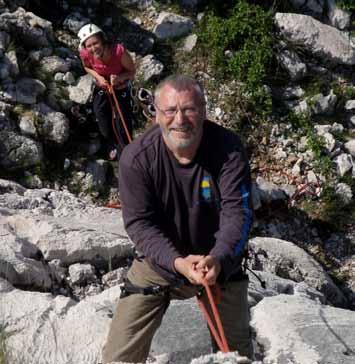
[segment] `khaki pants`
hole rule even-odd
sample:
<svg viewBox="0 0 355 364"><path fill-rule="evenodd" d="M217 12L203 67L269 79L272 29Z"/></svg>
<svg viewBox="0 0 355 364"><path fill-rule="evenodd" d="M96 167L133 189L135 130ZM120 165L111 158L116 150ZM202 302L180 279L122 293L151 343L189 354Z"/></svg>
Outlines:
<svg viewBox="0 0 355 364"><path fill-rule="evenodd" d="M164 314L169 305L171 299L184 299L193 297L201 287L187 286L172 287L168 295L153 295L133 294L120 299L112 321L106 343L103 349L103 363L120 362L142 363L147 359L154 334L160 325ZM248 280L229 282L222 288L221 302L217 305L230 350L237 351L242 355L253 358L253 351L250 332L247 293ZM141 287L146 287L154 285L169 285L169 283L157 273L144 261L135 260L128 273L127 277L132 284ZM214 350L217 351L217 347L212 337Z"/></svg>

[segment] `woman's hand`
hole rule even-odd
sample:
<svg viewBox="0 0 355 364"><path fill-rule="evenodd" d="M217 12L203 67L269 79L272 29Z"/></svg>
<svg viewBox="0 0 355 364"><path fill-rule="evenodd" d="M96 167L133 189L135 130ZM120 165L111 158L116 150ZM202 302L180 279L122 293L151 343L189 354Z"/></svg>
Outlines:
<svg viewBox="0 0 355 364"><path fill-rule="evenodd" d="M110 78L110 82L112 86L120 86L124 84L126 80L127 79L123 76L121 75L111 75Z"/></svg>
<svg viewBox="0 0 355 364"><path fill-rule="evenodd" d="M104 88L106 88L108 86L108 82L103 76L97 75L96 80L97 83L99 87Z"/></svg>

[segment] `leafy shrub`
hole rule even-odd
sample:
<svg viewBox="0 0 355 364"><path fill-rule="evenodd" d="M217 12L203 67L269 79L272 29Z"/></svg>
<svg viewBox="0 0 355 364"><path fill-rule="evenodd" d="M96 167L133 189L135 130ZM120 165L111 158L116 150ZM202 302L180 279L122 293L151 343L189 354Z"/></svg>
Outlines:
<svg viewBox="0 0 355 364"><path fill-rule="evenodd" d="M262 86L266 78L272 57L272 28L273 20L271 12L265 10L260 6L248 3L246 0L237 0L231 8L225 8L223 12L212 9L205 17L201 25L199 37L201 44L205 51L206 56L215 68L216 76L220 78L234 78L244 83L246 92L255 100L255 104L259 104L260 108L263 110L265 105L270 105L269 96Z"/></svg>
<svg viewBox="0 0 355 364"><path fill-rule="evenodd" d="M337 6L345 10L351 11L355 11L355 4L354 0L341 0L337 2Z"/></svg>

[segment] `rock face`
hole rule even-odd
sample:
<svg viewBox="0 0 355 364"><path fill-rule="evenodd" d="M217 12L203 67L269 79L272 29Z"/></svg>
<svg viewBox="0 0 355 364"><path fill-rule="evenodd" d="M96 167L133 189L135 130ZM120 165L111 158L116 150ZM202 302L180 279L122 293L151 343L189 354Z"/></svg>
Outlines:
<svg viewBox="0 0 355 364"><path fill-rule="evenodd" d="M305 251L293 244L280 239L268 238L261 238L257 237L250 240L249 244L256 253L261 252L266 252L266 258L261 254L256 257L252 264L253 269L260 270L264 270L277 275L283 278L290 279L297 282L303 281L310 286L323 293L328 300L333 304L341 307L346 306L347 302L343 294L335 285L330 278L324 271L322 267L309 255Z"/></svg>
<svg viewBox="0 0 355 364"><path fill-rule="evenodd" d="M209 334L206 323L198 307L196 298L182 301L172 301L163 320L162 324L154 337L151 349L151 354L155 356L167 353L170 361L177 364L182 364L187 363L192 359L204 354L209 354L211 346Z"/></svg>
<svg viewBox="0 0 355 364"><path fill-rule="evenodd" d="M1 293L1 305L0 312L2 318L16 334L10 336L7 342L9 352L12 353L11 359L15 362L30 364L46 364L50 363L63 364L70 362L79 364L100 362L101 349L106 336L112 313L113 306L119 295L120 291L119 287L112 288L95 297L77 303L69 298L61 296L54 297L50 294L20 291L6 284Z"/></svg>
<svg viewBox="0 0 355 364"><path fill-rule="evenodd" d="M33 47L44 47L49 46L52 40L54 39L52 25L50 22L43 19L30 12L26 12L23 8L19 7L15 12L5 12L0 15L0 29L9 32L14 33L27 44Z"/></svg>
<svg viewBox="0 0 355 364"><path fill-rule="evenodd" d="M157 25L154 27L153 32L157 37L159 39L163 39L174 38L186 35L192 30L193 24L192 20L173 13L161 12L157 20Z"/></svg>
<svg viewBox="0 0 355 364"><path fill-rule="evenodd" d="M275 21L283 36L285 36L288 41L296 45L300 45L313 54L317 56L325 59L335 64L354 65L355 63L355 49L351 42L349 37L346 33L342 32L335 28L321 23L310 16L286 13L277 13L275 16Z"/></svg>
<svg viewBox="0 0 355 364"><path fill-rule="evenodd" d="M69 121L65 114L56 111L52 109L47 105L43 103L39 103L34 109L39 120L37 128L39 134L43 136L47 141L55 142L56 144L60 145L67 141L69 136Z"/></svg>
<svg viewBox="0 0 355 364"><path fill-rule="evenodd" d="M307 298L283 295L278 296L265 298L252 311L252 324L257 336L265 351L264 363L320 364L337 363L350 364L354 362L355 354L355 333L353 329L355 322L355 312L322 305L311 301Z"/></svg>
<svg viewBox="0 0 355 364"><path fill-rule="evenodd" d="M42 146L38 143L24 136L19 135L11 131L0 131L0 140L4 141L0 145L0 165L5 168L11 170L21 169L37 165L42 162L43 155Z"/></svg>

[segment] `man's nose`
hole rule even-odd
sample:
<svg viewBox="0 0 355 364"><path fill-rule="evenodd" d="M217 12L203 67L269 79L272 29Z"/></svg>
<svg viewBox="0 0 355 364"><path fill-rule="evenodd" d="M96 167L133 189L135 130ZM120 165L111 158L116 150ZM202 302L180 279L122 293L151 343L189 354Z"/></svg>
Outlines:
<svg viewBox="0 0 355 364"><path fill-rule="evenodd" d="M179 108L178 108L176 112L176 114L174 120L176 123L183 124L185 120L185 116L183 111Z"/></svg>

